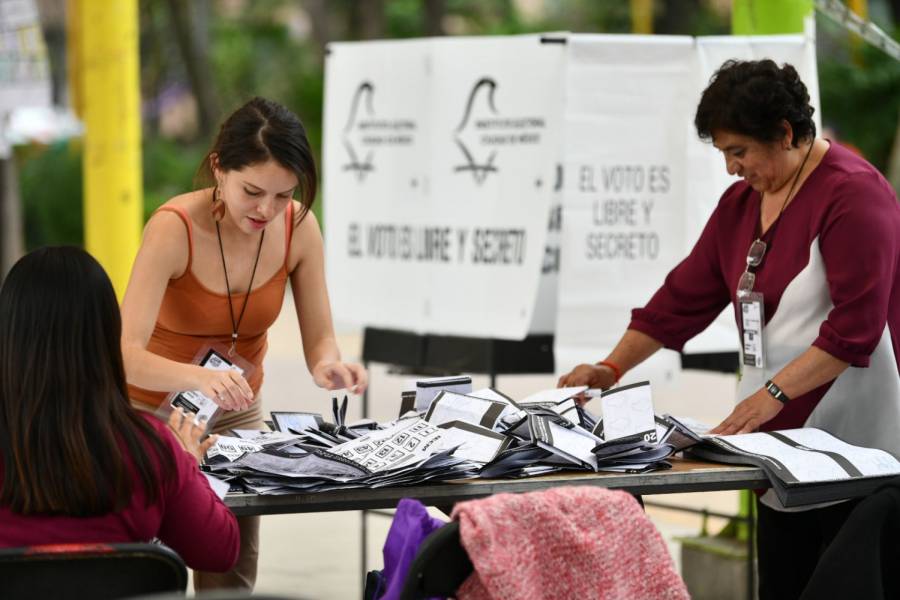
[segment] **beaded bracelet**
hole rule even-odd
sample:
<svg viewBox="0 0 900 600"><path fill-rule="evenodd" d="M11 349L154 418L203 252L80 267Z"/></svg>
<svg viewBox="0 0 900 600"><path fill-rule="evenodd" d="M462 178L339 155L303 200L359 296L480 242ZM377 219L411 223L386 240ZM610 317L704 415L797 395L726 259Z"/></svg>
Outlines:
<svg viewBox="0 0 900 600"><path fill-rule="evenodd" d="M622 373L620 368L615 364L607 360L597 362L597 366L605 366L614 372L615 379L613 383L618 383L621 378Z"/></svg>

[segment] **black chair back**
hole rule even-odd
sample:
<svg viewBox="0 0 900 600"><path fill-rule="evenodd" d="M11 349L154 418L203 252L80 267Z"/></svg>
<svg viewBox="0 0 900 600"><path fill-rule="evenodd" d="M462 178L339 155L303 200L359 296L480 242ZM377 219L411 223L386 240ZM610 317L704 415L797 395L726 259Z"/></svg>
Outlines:
<svg viewBox="0 0 900 600"><path fill-rule="evenodd" d="M422 543L411 565L400 598L402 600L415 600L436 596L454 596L456 591L473 571L474 567L460 541L458 522L453 521L431 533Z"/></svg>
<svg viewBox="0 0 900 600"><path fill-rule="evenodd" d="M167 547L155 544L126 543L122 544L67 544L0 549L0 597L5 600L82 598L94 600L110 600L145 594L168 592L184 592L187 584L187 572L185 564L177 554Z"/></svg>

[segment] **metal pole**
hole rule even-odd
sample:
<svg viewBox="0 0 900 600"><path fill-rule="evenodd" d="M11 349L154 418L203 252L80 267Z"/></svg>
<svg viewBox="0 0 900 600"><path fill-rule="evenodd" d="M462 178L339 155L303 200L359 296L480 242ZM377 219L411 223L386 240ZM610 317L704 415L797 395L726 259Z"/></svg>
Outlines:
<svg viewBox="0 0 900 600"><path fill-rule="evenodd" d="M21 203L17 173L17 167L14 155L11 151L8 158L0 158L0 230L2 230L2 247L0 247L0 281L2 281L12 266L24 253L23 225Z"/></svg>
<svg viewBox="0 0 900 600"><path fill-rule="evenodd" d="M361 522L360 535L361 551L360 555L361 563L361 568L363 576L363 592L365 589L367 562L367 511L363 509L360 513ZM369 386L363 391L362 402L362 419L368 418L369 412L368 400L369 396ZM369 373L369 361L363 361L364 370Z"/></svg>
<svg viewBox="0 0 900 600"><path fill-rule="evenodd" d="M755 500L753 493L747 493L747 545L748 565L748 594L747 598L751 600L756 597L755 566L755 552L756 544L755 535L756 517L754 508Z"/></svg>

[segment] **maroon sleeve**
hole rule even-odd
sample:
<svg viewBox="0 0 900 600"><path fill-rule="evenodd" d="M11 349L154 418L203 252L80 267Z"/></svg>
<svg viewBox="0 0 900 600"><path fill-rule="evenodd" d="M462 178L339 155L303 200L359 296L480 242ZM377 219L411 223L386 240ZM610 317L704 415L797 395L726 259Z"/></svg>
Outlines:
<svg viewBox="0 0 900 600"><path fill-rule="evenodd" d="M668 274L664 282L645 307L633 310L631 323L628 328L645 333L666 347L680 352L686 342L704 330L730 302L730 293L723 279L716 239L722 201L708 221L699 239L689 255ZM731 187L722 198L727 197L735 187Z"/></svg>
<svg viewBox="0 0 900 600"><path fill-rule="evenodd" d="M230 570L237 562L240 539L236 518L217 496L199 469L195 458L184 450L171 432L163 428L161 432L162 439L172 450L176 466L175 476L166 487L165 506L159 533L160 540L176 551L190 568L200 570L222 572Z"/></svg>
<svg viewBox="0 0 900 600"><path fill-rule="evenodd" d="M820 235L820 245L833 307L820 327L819 336L812 344L855 367L868 367L870 355L878 344L886 327L891 292L897 275L900 252L900 212L895 195L887 183L875 173L853 173L834 188L836 196Z"/></svg>

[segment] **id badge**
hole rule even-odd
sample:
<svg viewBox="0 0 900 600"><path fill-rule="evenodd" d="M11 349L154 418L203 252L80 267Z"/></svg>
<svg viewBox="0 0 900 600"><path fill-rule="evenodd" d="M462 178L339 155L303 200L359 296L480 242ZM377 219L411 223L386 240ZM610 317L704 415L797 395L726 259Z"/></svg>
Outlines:
<svg viewBox="0 0 900 600"><path fill-rule="evenodd" d="M738 306L740 315L741 331L743 350L743 364L761 369L765 366L764 347L764 310L763 295L758 292L753 292L738 298Z"/></svg>

